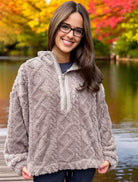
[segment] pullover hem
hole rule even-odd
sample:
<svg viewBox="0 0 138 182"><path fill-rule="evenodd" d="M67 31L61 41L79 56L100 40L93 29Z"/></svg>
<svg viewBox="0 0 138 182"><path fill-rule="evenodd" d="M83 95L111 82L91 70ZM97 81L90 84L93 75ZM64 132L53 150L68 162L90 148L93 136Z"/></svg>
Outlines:
<svg viewBox="0 0 138 182"><path fill-rule="evenodd" d="M28 169L34 177L35 176L36 176L49 173L49 174L52 173L56 172L60 170L67 170L72 169L70 170L81 169L79 170L83 169L94 168L98 168L100 165L102 161L97 160L85 159L81 159L83 160L68 163L64 162L55 163L45 166L46 165L40 166L42 165L35 167L33 166L36 166L32 163L29 163L28 165Z"/></svg>

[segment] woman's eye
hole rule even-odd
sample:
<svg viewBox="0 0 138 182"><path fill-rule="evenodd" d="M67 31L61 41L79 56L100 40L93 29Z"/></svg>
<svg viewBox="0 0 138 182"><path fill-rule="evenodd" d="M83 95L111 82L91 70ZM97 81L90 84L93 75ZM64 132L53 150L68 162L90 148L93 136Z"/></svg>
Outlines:
<svg viewBox="0 0 138 182"><path fill-rule="evenodd" d="M67 25L62 25L61 27L66 30L70 29L69 28L69 26Z"/></svg>
<svg viewBox="0 0 138 182"><path fill-rule="evenodd" d="M78 34L82 34L82 30L80 29L75 29L75 32Z"/></svg>

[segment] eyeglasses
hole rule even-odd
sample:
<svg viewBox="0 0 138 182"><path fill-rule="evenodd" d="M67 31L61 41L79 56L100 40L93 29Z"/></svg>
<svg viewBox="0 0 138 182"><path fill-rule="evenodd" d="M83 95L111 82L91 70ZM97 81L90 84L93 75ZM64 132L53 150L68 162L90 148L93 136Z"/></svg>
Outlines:
<svg viewBox="0 0 138 182"><path fill-rule="evenodd" d="M84 29L82 28L71 28L70 24L64 23L64 22L59 25L59 30L67 34L72 30L73 30L73 35L77 37L81 37L80 38L84 36Z"/></svg>

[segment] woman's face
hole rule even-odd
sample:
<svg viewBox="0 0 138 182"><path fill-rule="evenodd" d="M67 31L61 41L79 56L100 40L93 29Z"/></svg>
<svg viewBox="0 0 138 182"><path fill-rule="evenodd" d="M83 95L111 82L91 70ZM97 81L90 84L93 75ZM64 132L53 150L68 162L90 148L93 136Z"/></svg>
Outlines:
<svg viewBox="0 0 138 182"><path fill-rule="evenodd" d="M79 35L79 30L82 30L79 28L83 28L83 19L81 15L77 12L75 12L71 14L63 23L65 23L63 29L67 28L66 27L66 24L70 25L68 26L74 29L75 28L76 30L76 27L78 32L77 33L76 31L74 36L74 34L73 31L73 30L68 33L63 32L61 28L57 31L55 38L55 44L53 48L53 49L55 52L61 54L59 53L70 54L70 52L78 46L82 38L77 36L75 36L78 33Z"/></svg>

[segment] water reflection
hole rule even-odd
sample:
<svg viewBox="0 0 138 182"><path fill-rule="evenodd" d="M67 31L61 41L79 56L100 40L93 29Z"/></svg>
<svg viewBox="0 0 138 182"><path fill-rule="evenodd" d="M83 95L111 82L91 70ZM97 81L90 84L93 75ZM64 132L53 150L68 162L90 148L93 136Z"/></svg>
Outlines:
<svg viewBox="0 0 138 182"><path fill-rule="evenodd" d="M1 61L0 59L0 127L6 127L7 125L8 112L9 98L9 94L11 90L13 83L17 73L17 71L19 67L22 62L12 61Z"/></svg>
<svg viewBox="0 0 138 182"><path fill-rule="evenodd" d="M103 73L104 79L104 83L106 94L106 99L109 106L109 110L111 115L111 117L114 123L121 123L125 121L134 121L138 122L138 114L137 110L138 106L138 62L131 62L127 63L121 62L117 64L110 64L106 62L99 62L99 64L98 64L101 69Z"/></svg>
<svg viewBox="0 0 138 182"><path fill-rule="evenodd" d="M117 146L117 150L119 158L119 163L116 169L111 171L104 175L96 174L94 182L105 182L103 181L110 182L114 181L121 182L134 182L138 181L138 114L137 110L138 106L138 63L131 62L125 63L121 62L116 64L102 61L97 63L103 73L104 79L104 84L106 95L106 100L108 104L110 113L113 123L113 132L116 140ZM0 64L0 129L0 135L6 135L7 131L5 128L7 125L8 112L9 94L10 92L19 67L22 62L16 62L2 61Z"/></svg>
<svg viewBox="0 0 138 182"><path fill-rule="evenodd" d="M117 151L119 158L119 163L116 169L111 171L106 174L102 175L100 175L96 173L96 176L94 182L102 182L106 181L110 182L114 181L121 182L137 182L138 180L138 122L137 124L132 122L125 122L121 124L114 124L113 127L114 128L113 131L116 141L117 147Z"/></svg>

